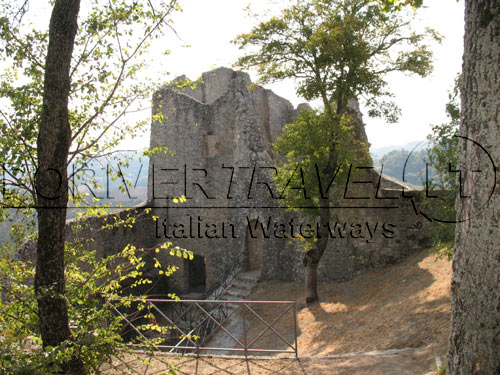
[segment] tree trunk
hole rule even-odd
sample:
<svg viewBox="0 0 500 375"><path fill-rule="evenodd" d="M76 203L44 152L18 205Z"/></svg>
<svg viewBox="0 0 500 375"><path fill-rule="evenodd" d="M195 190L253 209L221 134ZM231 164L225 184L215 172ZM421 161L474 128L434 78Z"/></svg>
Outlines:
<svg viewBox="0 0 500 375"><path fill-rule="evenodd" d="M58 345L71 338L68 317L68 311L65 299L64 257L66 209L68 200L67 161L71 137L71 132L68 116L68 99L70 87L70 80L69 76L71 59L77 27L77 22L80 0L57 0L54 5L49 28L49 44L46 58L43 103L40 127L37 141L38 167L36 176L38 227L37 257L35 283L35 291L37 296L41 335L44 347ZM77 358L64 365L63 372L69 374L83 374L83 366Z"/></svg>
<svg viewBox="0 0 500 375"><path fill-rule="evenodd" d="M462 194L471 198L459 197L457 203L457 218L465 221L457 223L456 244L453 262L452 295L452 322L448 360L449 373L459 375L483 374L487 375L500 374L500 199L498 186L491 197L493 182L496 177L495 170L485 152L473 142L462 139L459 152L459 168L462 174ZM466 0L465 18L466 22L461 96L462 100L462 113L460 135L478 142L490 155L494 163L499 166L500 156L500 2L496 0Z"/></svg>
<svg viewBox="0 0 500 375"><path fill-rule="evenodd" d="M319 262L327 247L329 236L328 224L330 219L331 192L329 190L323 193L326 195L319 200L319 219L318 238L310 250L306 252L303 258L303 263L305 267L305 292L306 304L310 305L319 301L319 298L317 290L317 270ZM333 145L324 173L327 177L327 183L332 179L336 172L338 155L337 154L335 145Z"/></svg>
<svg viewBox="0 0 500 375"><path fill-rule="evenodd" d="M327 247L329 234L328 231L327 226L330 216L330 199L320 199L320 206L321 204L319 223L318 238L310 250L306 252L303 259L303 263L305 267L305 292L306 304L310 305L319 301L317 289L317 270L319 262Z"/></svg>
<svg viewBox="0 0 500 375"><path fill-rule="evenodd" d="M317 289L317 267L318 263L313 259L309 259L305 264L305 292L306 304L309 305L319 300Z"/></svg>

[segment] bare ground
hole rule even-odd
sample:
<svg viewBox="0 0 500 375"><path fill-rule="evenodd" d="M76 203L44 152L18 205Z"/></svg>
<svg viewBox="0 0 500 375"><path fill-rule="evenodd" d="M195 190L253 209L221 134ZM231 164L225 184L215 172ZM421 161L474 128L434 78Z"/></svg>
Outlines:
<svg viewBox="0 0 500 375"><path fill-rule="evenodd" d="M298 304L298 337L299 359L276 356L272 358L254 357L247 360L242 359L217 357L165 356L155 358L156 367L148 369L147 374L167 373L167 363L180 366L180 374L232 374L236 375L291 374L325 375L330 374L358 374L381 375L423 374L429 372L435 356L446 356L450 317L450 299L451 263L445 260L438 260L424 251L409 257L400 264L369 271L349 282L324 284L319 287L320 303L310 308L304 306L303 285L268 281L260 282L257 289L248 300L296 300ZM293 315L289 314L272 326L289 342L293 341ZM269 305L257 309L269 323L278 316L283 307ZM260 347L270 345L286 349L286 344L268 332L258 340ZM249 317L252 323L248 333L249 337L255 337L265 328L258 319ZM134 360L130 364L143 374L145 368ZM390 349L404 349L401 353Z"/></svg>
<svg viewBox="0 0 500 375"><path fill-rule="evenodd" d="M259 290L250 297L255 300L297 300L299 307L298 318L299 332L298 343L300 355L319 356L333 354L402 348L428 348L429 353L442 354L446 353L450 319L450 301L451 263L445 260L437 260L426 251L412 255L400 264L370 271L349 282L324 284L319 287L320 303L310 308L305 307L302 285L273 282L263 282L259 284ZM282 332L286 332L293 323L291 319L281 323ZM259 311L268 317L276 316L277 312L267 306L267 311Z"/></svg>

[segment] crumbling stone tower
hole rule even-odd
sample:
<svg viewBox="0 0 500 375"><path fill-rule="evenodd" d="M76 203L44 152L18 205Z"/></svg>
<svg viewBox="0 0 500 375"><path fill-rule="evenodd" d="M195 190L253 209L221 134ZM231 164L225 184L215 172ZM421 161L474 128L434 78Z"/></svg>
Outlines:
<svg viewBox="0 0 500 375"><path fill-rule="evenodd" d="M193 251L197 255L194 261L176 260L181 269L172 277L173 287L183 292L212 285L220 273L238 259L243 259L245 269L261 269L262 278L299 281L303 276L301 245L275 232L276 226L283 224L285 228L302 223L297 213L289 212L280 207L271 177L276 163L271 146L283 129L302 109L309 108L305 103L294 108L289 101L278 96L271 91L251 83L248 74L225 68L219 68L202 75L202 81L194 88L173 84L161 88L153 97L153 121L151 131L151 149L165 144L169 152L156 154L151 157L149 171L148 204L155 207L153 215L159 218L154 226L154 236L158 242L171 241L176 245ZM344 198L343 206L336 211L337 224L333 223L335 237L330 239L328 248L320 264L319 280L342 280L351 278L362 269L396 261L413 249L421 245L418 222L410 201L402 198L399 190L403 186L380 177L372 170L368 175L371 182L362 186L351 183L351 196L368 196L361 206L356 199ZM356 102L350 105L358 113L354 131L359 139L368 144L363 122ZM186 203L173 203L173 197L187 196ZM182 82L185 76L173 81ZM171 257L164 262L173 263Z"/></svg>

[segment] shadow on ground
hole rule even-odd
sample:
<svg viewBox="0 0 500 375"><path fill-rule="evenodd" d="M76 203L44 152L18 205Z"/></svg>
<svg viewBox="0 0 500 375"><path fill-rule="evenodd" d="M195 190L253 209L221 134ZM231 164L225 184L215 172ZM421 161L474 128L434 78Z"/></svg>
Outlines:
<svg viewBox="0 0 500 375"><path fill-rule="evenodd" d="M372 270L348 282L323 284L319 287L320 303L310 307L305 306L302 285L273 282L263 282L252 298L262 300L295 299L299 305L298 320L298 336L299 355L312 355L312 356L404 348L418 348L426 346L437 355L446 354L450 317L450 299L451 263L445 260L437 260L425 250L409 257L400 264ZM293 340L293 321L291 317L277 323L275 328L289 340ZM282 349L287 347L269 333L268 340ZM278 313L272 309L258 312L271 319ZM249 335L253 334L252 329L261 330L263 325L254 319Z"/></svg>
<svg viewBox="0 0 500 375"><path fill-rule="evenodd" d="M319 287L320 303L310 307L305 307L302 285L267 281L260 283L257 291L250 296L250 300L296 300L298 307L297 323L299 358L267 357L235 358L182 356L172 357L155 357L153 366L141 365L137 358L130 359L131 374L166 374L171 365L178 367L178 374L193 375L223 374L232 375L302 374L311 375L349 374L382 375L424 374L430 370L430 365L436 356L446 355L450 318L450 296L451 266L447 260L437 260L424 251L408 257L400 264L369 271L349 282L324 284ZM280 314L282 306L256 306L256 312L288 342L294 342L294 315L289 314L271 324ZM290 349L270 328L262 335L267 326L260 319L248 314L247 340L251 340L260 335L254 346L278 349ZM380 353L367 356L366 352L407 348L407 350L394 354ZM344 353L365 353L345 356ZM125 366L119 361L116 366Z"/></svg>

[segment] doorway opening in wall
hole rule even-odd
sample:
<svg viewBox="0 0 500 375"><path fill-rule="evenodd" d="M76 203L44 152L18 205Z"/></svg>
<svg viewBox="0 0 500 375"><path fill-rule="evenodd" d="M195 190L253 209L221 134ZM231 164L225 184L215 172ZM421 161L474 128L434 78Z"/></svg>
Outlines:
<svg viewBox="0 0 500 375"><path fill-rule="evenodd" d="M189 293L194 292L201 293L205 292L206 286L206 272L205 257L197 255L194 255L194 258L192 260L188 260L188 277Z"/></svg>
<svg viewBox="0 0 500 375"><path fill-rule="evenodd" d="M262 267L263 243L263 235L261 225L256 219L250 221L249 225L247 226L245 243L244 266L245 271L251 271L260 270Z"/></svg>

